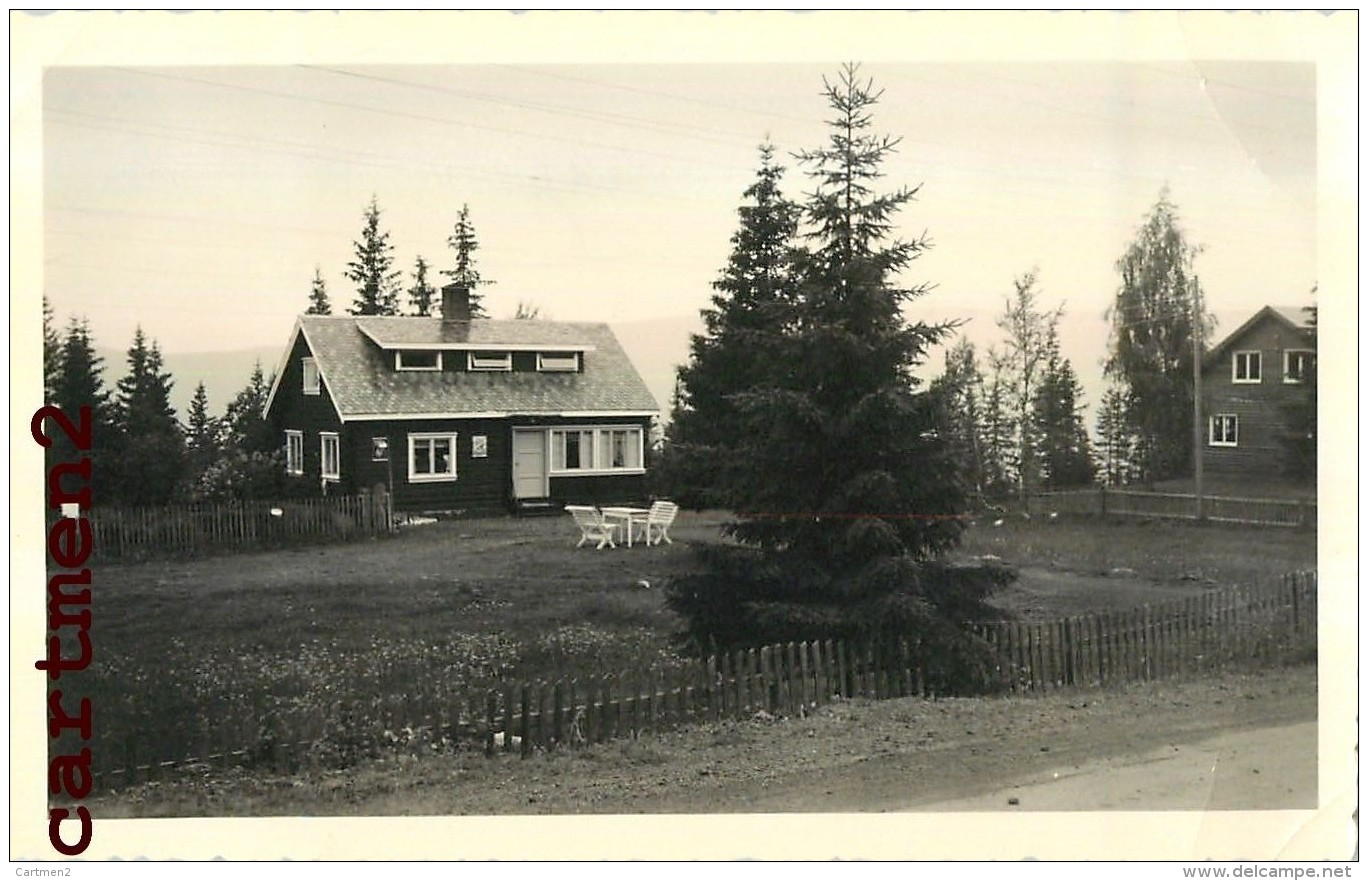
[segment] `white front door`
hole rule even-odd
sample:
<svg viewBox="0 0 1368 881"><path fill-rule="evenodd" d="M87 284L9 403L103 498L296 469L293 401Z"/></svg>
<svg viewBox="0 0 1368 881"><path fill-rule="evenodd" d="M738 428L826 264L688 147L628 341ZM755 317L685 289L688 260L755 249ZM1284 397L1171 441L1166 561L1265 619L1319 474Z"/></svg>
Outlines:
<svg viewBox="0 0 1368 881"><path fill-rule="evenodd" d="M541 430L514 430L513 435L513 481L515 498L545 498L548 492L547 483L546 453L547 433Z"/></svg>

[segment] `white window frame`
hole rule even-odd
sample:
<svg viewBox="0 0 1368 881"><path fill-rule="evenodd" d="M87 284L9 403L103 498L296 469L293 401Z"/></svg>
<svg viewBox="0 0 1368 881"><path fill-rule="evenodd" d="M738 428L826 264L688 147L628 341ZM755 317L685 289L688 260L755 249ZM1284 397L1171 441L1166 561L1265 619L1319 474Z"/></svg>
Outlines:
<svg viewBox="0 0 1368 881"><path fill-rule="evenodd" d="M296 430L286 430L286 473L290 475L302 475L304 471L304 435L302 431Z"/></svg>
<svg viewBox="0 0 1368 881"><path fill-rule="evenodd" d="M1291 362L1294 355L1304 356L1304 360L1314 364L1316 352L1314 349L1288 349L1283 351L1283 383L1288 384L1300 384L1304 382L1305 372L1295 375L1291 373Z"/></svg>
<svg viewBox="0 0 1368 881"><path fill-rule="evenodd" d="M1243 350L1232 353L1232 382L1238 384L1257 384L1262 382L1262 350ZM1246 357L1246 376L1240 377L1240 371L1241 355ZM1250 377L1248 373L1248 368L1251 364L1257 367L1257 375Z"/></svg>
<svg viewBox="0 0 1368 881"><path fill-rule="evenodd" d="M395 350L395 371L434 372L440 372L443 368L443 353L439 350L418 350ZM414 355L418 354L435 356L435 365L405 365L404 360L405 354Z"/></svg>
<svg viewBox="0 0 1368 881"><path fill-rule="evenodd" d="M457 463L458 437L457 432L416 432L407 435L407 470L409 483L438 482L454 482L458 477ZM426 472L420 473L415 470L415 450L425 443L429 446L429 463L435 459L435 441L444 440L448 442L449 456L449 469L445 472Z"/></svg>
<svg viewBox="0 0 1368 881"><path fill-rule="evenodd" d="M329 481L341 481L340 468L341 462L339 433L333 432L321 432L320 437L320 473L321 479ZM329 468L329 458L333 467ZM331 447L331 458L329 452L329 447Z"/></svg>
<svg viewBox="0 0 1368 881"><path fill-rule="evenodd" d="M536 369L540 372L577 372L579 368L579 354L574 352L562 353L548 353L538 352Z"/></svg>
<svg viewBox="0 0 1368 881"><path fill-rule="evenodd" d="M644 447L645 433L640 425L604 425L600 426L557 426L548 431L551 450L549 472L551 476L622 475L645 473L644 460ZM565 467L565 437L572 433L587 436L592 447L590 464L573 468ZM613 436L616 431L626 433L627 452L626 461L634 461L638 464L616 466L612 464ZM585 461L581 451L581 462Z"/></svg>
<svg viewBox="0 0 1368 881"><path fill-rule="evenodd" d="M1208 445L1215 447L1237 447L1239 438L1239 414L1214 414L1209 417L1208 432ZM1217 427L1219 423L1222 427L1219 441L1217 437ZM1226 427L1233 430L1227 432ZM1228 434L1232 439L1226 439Z"/></svg>
<svg viewBox="0 0 1368 881"><path fill-rule="evenodd" d="M507 372L512 370L512 352L500 352L490 353L469 351L467 355L467 370L474 372Z"/></svg>
<svg viewBox="0 0 1368 881"><path fill-rule="evenodd" d="M315 359L311 357L305 357L301 359L303 392L306 395L321 395L321 375Z"/></svg>

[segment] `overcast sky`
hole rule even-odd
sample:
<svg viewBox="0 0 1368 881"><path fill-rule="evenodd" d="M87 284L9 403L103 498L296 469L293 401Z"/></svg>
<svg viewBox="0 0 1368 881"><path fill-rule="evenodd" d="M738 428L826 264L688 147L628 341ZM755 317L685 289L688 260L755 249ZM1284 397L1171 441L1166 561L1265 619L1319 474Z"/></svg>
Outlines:
<svg viewBox="0 0 1368 881"><path fill-rule="evenodd" d="M755 178L758 144L769 139L788 168L782 187L795 197L811 188L803 167L788 154L823 145L829 109L820 91L842 61L809 61L823 52L778 53L772 44L835 33L883 98L874 110L874 130L903 140L884 170L888 187L920 186L918 198L897 217L904 237L927 233L935 246L912 265L904 280L936 287L908 310L911 318L968 319L967 335L983 344L999 336L992 323L1017 276L1036 267L1043 304L1065 306L1064 349L1092 391L1107 342L1103 313L1117 291L1115 263L1165 185L1201 255L1195 265L1224 334L1263 304L1304 305L1317 281L1317 168L1326 113L1315 39L1289 39L1318 24L1309 13L1272 18L1097 14L1081 17L806 16L772 13L740 18L704 14L473 18L420 13L405 17L344 13L98 17L48 48L33 112L11 116L41 133L41 283L60 321L86 315L101 348L124 350L138 325L168 353L283 345L318 268L339 313L356 293L343 275L373 195L407 287L418 255L437 271L452 264L447 240L462 204L476 226L490 312L504 318L526 300L554 319L622 322L697 315L727 257L742 192ZM228 24L270 23L235 48ZM608 54L594 49L615 32L625 38ZM757 38L744 52L721 40Z"/></svg>
<svg viewBox="0 0 1368 881"><path fill-rule="evenodd" d="M330 63L155 66L138 64L135 54L125 65L49 66L43 81L43 285L59 316L88 315L100 346L126 348L137 323L168 352L280 344L305 305L315 267L320 268L337 311L348 307L355 291L343 275L373 194L407 285L416 256L441 270L453 259L446 242L461 206L467 204L481 243L477 266L498 284L488 290L488 308L499 318L527 299L558 319L628 321L697 313L726 259L741 197L757 169L757 145L768 137L782 154L820 146L826 137L822 78L835 76L840 63L537 64L525 59L467 65ZM936 246L912 266L906 281L937 285L911 312L937 318L992 314L1017 275L1038 266L1045 303L1064 303L1071 322L1098 324L1117 287L1114 263L1166 184L1191 239L1205 248L1197 266L1214 311L1237 316L1267 303L1303 305L1316 281L1316 69L1310 62L1192 61L864 62L861 70L884 94L874 113L875 129L903 140L885 170L888 185L922 186L918 199L898 217L904 236L927 232ZM795 197L810 188L802 165L789 159L784 189Z"/></svg>

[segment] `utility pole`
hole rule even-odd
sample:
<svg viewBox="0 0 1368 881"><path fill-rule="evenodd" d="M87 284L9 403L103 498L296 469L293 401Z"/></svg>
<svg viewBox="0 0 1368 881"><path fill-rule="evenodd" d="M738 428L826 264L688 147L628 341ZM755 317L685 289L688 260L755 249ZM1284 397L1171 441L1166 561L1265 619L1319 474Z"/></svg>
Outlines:
<svg viewBox="0 0 1368 881"><path fill-rule="evenodd" d="M1194 372L1193 427L1194 486L1197 521L1204 520L1203 505L1202 381L1203 363L1203 328L1200 284L1194 275L1193 315L1191 336L1193 340L1193 368Z"/></svg>

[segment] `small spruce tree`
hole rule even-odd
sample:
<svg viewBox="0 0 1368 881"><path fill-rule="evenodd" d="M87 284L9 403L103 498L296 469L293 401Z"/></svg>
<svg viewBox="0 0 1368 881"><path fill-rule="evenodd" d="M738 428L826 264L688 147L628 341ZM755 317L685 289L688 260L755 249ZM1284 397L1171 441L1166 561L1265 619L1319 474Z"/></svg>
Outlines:
<svg viewBox="0 0 1368 881"><path fill-rule="evenodd" d="M354 243L355 259L349 262L345 276L357 285L357 294L351 310L352 315L397 315L399 282L401 273L393 269L393 246L389 241L389 233L380 229L381 210L374 195L363 216L364 222L361 239Z"/></svg>
<svg viewBox="0 0 1368 881"><path fill-rule="evenodd" d="M463 204L452 232L447 243L454 253L455 261L452 269L441 271L452 283L464 285L469 291L471 316L476 318L489 317L484 307L482 287L496 284L493 280L484 278L476 266L475 253L480 247L474 226L470 219L468 206Z"/></svg>

